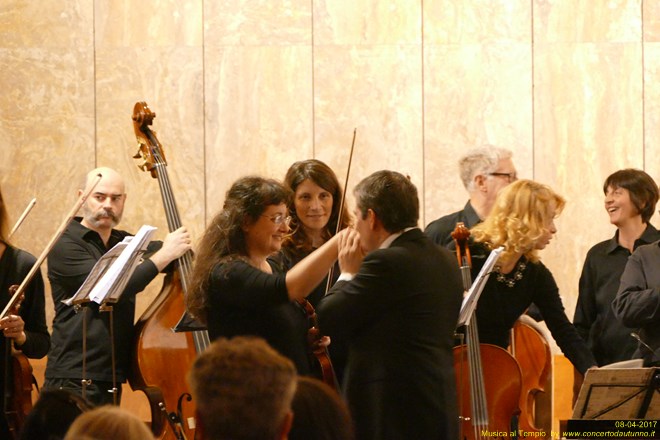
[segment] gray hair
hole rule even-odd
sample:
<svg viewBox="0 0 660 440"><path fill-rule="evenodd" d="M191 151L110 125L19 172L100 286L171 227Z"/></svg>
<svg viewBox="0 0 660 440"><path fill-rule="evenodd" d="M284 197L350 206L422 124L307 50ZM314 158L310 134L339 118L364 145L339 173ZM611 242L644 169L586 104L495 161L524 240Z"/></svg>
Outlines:
<svg viewBox="0 0 660 440"><path fill-rule="evenodd" d="M483 175L487 176L496 170L500 161L511 158L513 154L510 150L503 148L495 147L491 145L484 145L483 147L475 148L468 151L465 155L460 158L458 163L460 176L465 188L470 192L474 189L474 177L478 175Z"/></svg>

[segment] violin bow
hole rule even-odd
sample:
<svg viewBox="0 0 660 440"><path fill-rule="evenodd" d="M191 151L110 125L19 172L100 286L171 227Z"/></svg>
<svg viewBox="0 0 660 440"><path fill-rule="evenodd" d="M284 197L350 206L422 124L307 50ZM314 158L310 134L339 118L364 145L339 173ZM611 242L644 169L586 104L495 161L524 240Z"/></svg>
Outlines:
<svg viewBox="0 0 660 440"><path fill-rule="evenodd" d="M86 193L82 194L77 201L46 247L20 285L15 290L10 300L0 315L0 319L6 317L12 310L16 309L22 299L25 289L39 269L48 254L56 242L64 232L69 223L89 196L93 191L102 178L102 174L97 174L96 179ZM14 286L10 287L10 292L12 291Z"/></svg>
<svg viewBox="0 0 660 440"><path fill-rule="evenodd" d="M33 198L28 204L16 223L11 230L7 238L11 238L21 225L27 216L35 205L37 200L36 198Z"/></svg>
<svg viewBox="0 0 660 440"><path fill-rule="evenodd" d="M335 235L340 231L343 218L343 214L346 196L348 189L348 184L352 162L353 155L356 137L357 128L354 128L354 131L350 151L348 164L342 196L339 207L337 223L335 231ZM327 281L326 284L325 294L327 294L331 285L334 272L334 263L329 270Z"/></svg>

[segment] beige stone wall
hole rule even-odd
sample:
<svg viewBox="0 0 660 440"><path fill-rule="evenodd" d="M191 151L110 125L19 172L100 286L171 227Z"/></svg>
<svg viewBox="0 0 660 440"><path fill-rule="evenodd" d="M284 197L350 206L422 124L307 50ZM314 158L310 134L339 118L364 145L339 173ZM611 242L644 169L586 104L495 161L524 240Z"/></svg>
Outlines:
<svg viewBox="0 0 660 440"><path fill-rule="evenodd" d="M424 0L146 0L141 2L121 0L4 0L0 7L0 183L14 220L33 196L38 198L37 206L15 238L18 245L39 255L72 203L80 176L95 165L111 165L127 177L129 194L123 227L133 231L145 222L167 230L157 182L136 168L136 146L130 117L135 101L146 101L157 115L154 125L169 160L168 170L184 223L199 237L207 221L220 208L226 189L239 176L254 173L280 178L293 161L314 157L326 161L341 176L345 175L353 129L358 129L349 187L373 171L387 167L410 175L420 191L423 209L421 225L461 207L467 198L456 173L456 159L466 148L485 143L512 148L520 176L550 184L569 200L559 223L559 234L542 256L557 278L570 317L573 312L582 262L588 247L614 234L603 208L602 181L620 167L641 167L660 180L660 141L656 134L660 111L660 2L649 0ZM142 309L158 289L153 287L142 299Z"/></svg>

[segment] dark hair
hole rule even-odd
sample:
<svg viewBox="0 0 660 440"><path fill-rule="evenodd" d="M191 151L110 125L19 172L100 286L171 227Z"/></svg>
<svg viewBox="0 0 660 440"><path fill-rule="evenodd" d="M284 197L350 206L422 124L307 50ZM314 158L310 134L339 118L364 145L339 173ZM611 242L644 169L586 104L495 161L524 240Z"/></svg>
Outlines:
<svg viewBox="0 0 660 440"><path fill-rule="evenodd" d="M333 198L333 204L328 223L323 233L324 242L335 234L340 214L340 208L343 192L339 182L333 170L323 162L315 159L294 162L290 167L286 174L284 183L291 189L294 195L289 206L289 211L292 218L291 227L293 232L286 241L284 245L294 251L306 254L312 251L311 241L302 227L295 208L295 192L300 184L307 179L330 193ZM350 225L350 217L345 205L342 212L340 230Z"/></svg>
<svg viewBox="0 0 660 440"><path fill-rule="evenodd" d="M276 180L253 176L241 178L235 182L227 192L223 208L213 219L202 236L191 275L191 283L187 298L188 311L205 323L207 302L206 293L210 274L214 266L222 261L247 257L247 250L243 226L255 223L268 206L284 204L288 205L291 198L291 191Z"/></svg>
<svg viewBox="0 0 660 440"><path fill-rule="evenodd" d="M75 419L84 412L91 410L93 406L91 403L79 395L71 391L63 389L49 389L40 391L39 398L28 415L23 426L20 437L21 440L57 440L62 439Z"/></svg>
<svg viewBox="0 0 660 440"><path fill-rule="evenodd" d="M326 384L316 379L302 376L298 378L296 393L293 399L292 406L294 417L292 426L288 436L289 440L350 440L354 438L353 428L350 414L345 404L338 394Z"/></svg>
<svg viewBox="0 0 660 440"><path fill-rule="evenodd" d="M609 187L614 189L621 188L628 190L632 202L641 216L644 223L648 223L655 211L655 207L659 198L659 193L658 186L653 179L645 171L637 169L622 169L610 175L605 181L603 186L603 190L606 195Z"/></svg>
<svg viewBox="0 0 660 440"><path fill-rule="evenodd" d="M408 227L416 227L419 219L419 202L417 190L408 177L394 171L383 170L374 173L364 179L355 187L354 191L357 206L363 218L366 217L368 209L374 211L386 230L391 233L403 230Z"/></svg>
<svg viewBox="0 0 660 440"><path fill-rule="evenodd" d="M8 215L5 203L3 198L1 188L0 191L0 242L7 244L9 244L8 240L9 238L9 224L8 226L9 220Z"/></svg>

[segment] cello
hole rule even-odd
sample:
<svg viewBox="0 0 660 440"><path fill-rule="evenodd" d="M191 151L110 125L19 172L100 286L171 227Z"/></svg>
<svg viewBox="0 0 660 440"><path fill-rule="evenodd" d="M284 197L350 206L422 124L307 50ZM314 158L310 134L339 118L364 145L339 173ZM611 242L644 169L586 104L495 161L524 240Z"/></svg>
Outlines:
<svg viewBox="0 0 660 440"><path fill-rule="evenodd" d="M461 440L510 438L512 418L519 412L518 406L521 390L521 372L517 361L505 350L495 345L479 343L476 315L473 314L465 328L467 337L464 343L453 348L455 372L459 397L459 410L460 436ZM463 223L458 223L452 235L456 243L457 258L466 292L471 286L471 256L467 244L469 232Z"/></svg>
<svg viewBox="0 0 660 440"><path fill-rule="evenodd" d="M511 332L511 338L510 351L521 367L522 375L522 392L520 398L520 408L521 412L519 422L520 429L533 434L535 438L547 438L550 434L550 421L543 421L536 417L537 407L541 402L541 397L546 395L546 389L552 373L552 361L550 345L539 329L535 321L527 315L522 315L516 322Z"/></svg>
<svg viewBox="0 0 660 440"><path fill-rule="evenodd" d="M195 424L193 416L183 419L183 402L189 402L190 414L194 414L194 403L188 389L185 376L195 359L210 343L207 331L188 316L185 311L185 299L192 262L192 252L188 251L175 262L176 271L166 276L163 286L157 297L145 311L136 324L133 361L128 379L133 390L142 390L149 400L152 419L151 429L156 438L182 440L194 437ZM149 127L156 116L145 102L136 102L132 117L135 134L139 145L139 152L133 157L145 159L139 167L144 171L149 171L158 181L170 232L176 230L182 225L167 172L164 152L155 134ZM184 326L186 331L179 331Z"/></svg>

